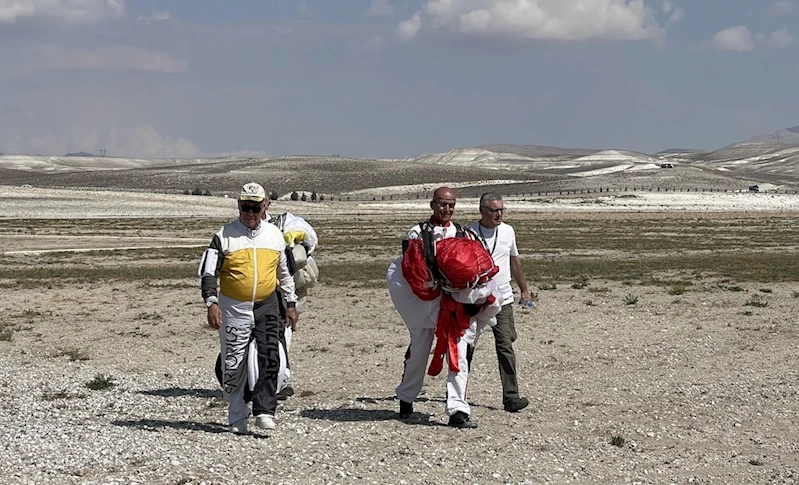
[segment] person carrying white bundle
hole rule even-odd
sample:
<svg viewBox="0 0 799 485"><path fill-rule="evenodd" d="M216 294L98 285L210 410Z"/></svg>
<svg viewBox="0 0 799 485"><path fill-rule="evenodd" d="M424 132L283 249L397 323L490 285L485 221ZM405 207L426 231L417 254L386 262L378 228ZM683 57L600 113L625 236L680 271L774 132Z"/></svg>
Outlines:
<svg viewBox="0 0 799 485"><path fill-rule="evenodd" d="M290 212L284 213L273 217L267 212L264 214L264 219L279 228L283 234L294 264L291 269L293 274L298 301L296 310L301 314L306 310L308 290L317 284L319 276L319 270L313 255L318 245L318 237L316 231L305 219ZM294 391L291 380L291 369L289 355L289 351L293 335L293 329L287 325L280 350L280 370L278 378L278 400L284 400L293 395ZM281 315L285 314L285 302L281 302ZM267 201L267 211L270 206Z"/></svg>

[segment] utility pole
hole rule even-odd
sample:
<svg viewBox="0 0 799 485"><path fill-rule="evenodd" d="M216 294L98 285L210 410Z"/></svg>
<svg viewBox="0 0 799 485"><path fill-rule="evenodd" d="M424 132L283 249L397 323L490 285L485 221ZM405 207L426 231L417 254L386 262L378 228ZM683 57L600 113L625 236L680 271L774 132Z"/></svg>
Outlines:
<svg viewBox="0 0 799 485"><path fill-rule="evenodd" d="M101 149L100 152L102 157L105 157L106 151L106 149Z"/></svg>

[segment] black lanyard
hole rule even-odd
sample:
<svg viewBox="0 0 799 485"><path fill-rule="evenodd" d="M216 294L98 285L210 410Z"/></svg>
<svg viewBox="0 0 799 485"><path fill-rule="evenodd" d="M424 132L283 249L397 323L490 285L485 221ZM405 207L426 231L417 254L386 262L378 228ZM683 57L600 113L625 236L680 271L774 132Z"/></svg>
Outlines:
<svg viewBox="0 0 799 485"><path fill-rule="evenodd" d="M492 249L491 248L490 253L493 257L493 254L496 248L498 239L498 225L494 229L494 241ZM485 246L488 250L488 245L487 240L482 230L482 225L478 223L478 229L481 237Z"/></svg>

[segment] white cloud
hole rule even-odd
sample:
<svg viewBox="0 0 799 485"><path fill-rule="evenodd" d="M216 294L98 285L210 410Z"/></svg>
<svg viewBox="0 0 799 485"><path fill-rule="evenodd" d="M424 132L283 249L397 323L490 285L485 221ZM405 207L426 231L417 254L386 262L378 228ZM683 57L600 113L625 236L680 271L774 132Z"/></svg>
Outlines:
<svg viewBox="0 0 799 485"><path fill-rule="evenodd" d="M390 16L394 14L394 9L390 3L386 0L373 0L364 15L371 16Z"/></svg>
<svg viewBox="0 0 799 485"><path fill-rule="evenodd" d="M405 40L413 39L418 33L421 27L421 15L418 11L412 18L399 22L396 30L396 34L400 39Z"/></svg>
<svg viewBox="0 0 799 485"><path fill-rule="evenodd" d="M125 0L0 0L0 24L13 24L19 21L30 20L47 20L65 24L83 24L100 22L110 18L122 17L125 12Z"/></svg>
<svg viewBox="0 0 799 485"><path fill-rule="evenodd" d="M190 140L183 138L176 138L160 135L150 123L144 123L130 129L122 129L118 127L89 132L67 129L58 133L48 130L38 130L35 134L22 132L18 129L10 129L0 130L0 150L5 153L59 155L70 152L85 151L90 153L99 154L101 149L106 149L109 156L152 158L184 158L199 157L205 155Z"/></svg>
<svg viewBox="0 0 799 485"><path fill-rule="evenodd" d="M684 11L681 6L673 10L666 24L667 26L672 25L681 21L684 20Z"/></svg>
<svg viewBox="0 0 799 485"><path fill-rule="evenodd" d="M367 50L378 51L382 46L384 41L383 37L379 35L375 35L374 37L369 40L365 42L364 46Z"/></svg>
<svg viewBox="0 0 799 485"><path fill-rule="evenodd" d="M664 13L667 13L671 12L673 8L673 4L668 0L664 0L661 8Z"/></svg>
<svg viewBox="0 0 799 485"><path fill-rule="evenodd" d="M753 50L755 45L753 36L747 27L739 25L717 32L710 41L713 48L718 51L728 51L745 52Z"/></svg>
<svg viewBox="0 0 799 485"><path fill-rule="evenodd" d="M783 29L778 30L771 33L765 39L769 47L777 49L790 47L792 45L797 42L797 37L789 32L787 29L783 28Z"/></svg>
<svg viewBox="0 0 799 485"><path fill-rule="evenodd" d="M794 4L790 1L779 1L772 4L767 10L767 14L771 16L776 16L787 15L793 13L794 9Z"/></svg>
<svg viewBox="0 0 799 485"><path fill-rule="evenodd" d="M76 49L59 46L50 46L39 49L41 58L32 61L34 68L45 69L93 69L119 71L126 70L133 70L172 73L184 72L188 66L188 60L175 58L168 53L153 51L131 46L112 46L93 49Z"/></svg>
<svg viewBox="0 0 799 485"><path fill-rule="evenodd" d="M663 40L665 33L654 17L654 12L641 0L428 0L413 17L400 23L397 28L398 36L407 39L415 37L421 29L440 30L456 35L496 38L512 41L541 40L577 41L596 40ZM669 3L663 6L670 10L674 7Z"/></svg>
<svg viewBox="0 0 799 485"><path fill-rule="evenodd" d="M147 25L157 22L160 22L168 20L172 17L169 11L156 10L152 10L151 15L147 16L141 16L137 18L137 21L142 24Z"/></svg>
<svg viewBox="0 0 799 485"><path fill-rule="evenodd" d="M142 124L131 133L126 135L114 134L115 140L111 140L109 151L116 151L122 154L150 158L170 158L174 157L185 158L202 156L202 152L195 146L193 142L185 138L173 138L159 134L151 124Z"/></svg>

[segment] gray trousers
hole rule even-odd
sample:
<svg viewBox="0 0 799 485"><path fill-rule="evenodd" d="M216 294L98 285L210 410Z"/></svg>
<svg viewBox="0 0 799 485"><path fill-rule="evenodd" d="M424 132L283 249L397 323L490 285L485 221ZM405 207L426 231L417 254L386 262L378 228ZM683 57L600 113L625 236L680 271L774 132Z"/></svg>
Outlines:
<svg viewBox="0 0 799 485"><path fill-rule="evenodd" d="M517 340L513 311L513 304L510 303L503 306L496 317L498 323L492 328L494 337L499 369L503 392L503 404L506 404L519 398L518 386L516 372L516 359L513 347L513 342Z"/></svg>

